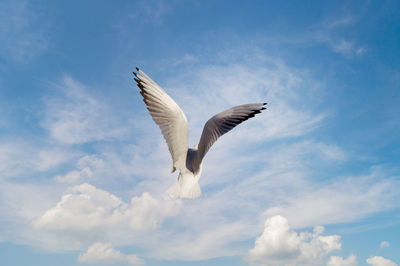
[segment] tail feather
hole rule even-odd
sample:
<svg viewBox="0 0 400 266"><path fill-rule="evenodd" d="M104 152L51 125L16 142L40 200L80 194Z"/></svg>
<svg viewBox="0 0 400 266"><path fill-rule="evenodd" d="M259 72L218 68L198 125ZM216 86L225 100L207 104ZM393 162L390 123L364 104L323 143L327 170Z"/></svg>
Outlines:
<svg viewBox="0 0 400 266"><path fill-rule="evenodd" d="M173 198L191 198L191 199L200 197L201 195L201 190L197 179L192 175L183 175L179 174L178 181L171 186L167 191L168 194Z"/></svg>

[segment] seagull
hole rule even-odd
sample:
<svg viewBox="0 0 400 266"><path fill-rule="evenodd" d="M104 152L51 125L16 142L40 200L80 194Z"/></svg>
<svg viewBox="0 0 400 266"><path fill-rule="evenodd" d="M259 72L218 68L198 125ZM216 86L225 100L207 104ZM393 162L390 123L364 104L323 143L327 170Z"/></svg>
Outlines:
<svg viewBox="0 0 400 266"><path fill-rule="evenodd" d="M164 90L139 68L136 68L137 72L133 72L137 85L139 88L145 104L152 118L159 127L168 145L169 151L172 157L173 164L171 174L178 170L180 171L177 182L170 187L167 192L172 198L197 198L201 196L201 190L198 182L201 175L203 158L217 139L244 121L254 116L264 110L267 103L253 103L236 106L217 114L208 120L204 126L202 134L199 143L191 148L188 147L188 124L185 114L177 104Z"/></svg>

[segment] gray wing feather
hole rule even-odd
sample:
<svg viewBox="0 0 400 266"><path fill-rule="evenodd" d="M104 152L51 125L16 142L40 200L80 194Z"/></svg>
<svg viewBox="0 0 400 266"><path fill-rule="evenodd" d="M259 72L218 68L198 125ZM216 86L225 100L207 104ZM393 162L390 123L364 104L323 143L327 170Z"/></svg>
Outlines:
<svg viewBox="0 0 400 266"><path fill-rule="evenodd" d="M177 169L181 170L186 167L186 159L188 147L188 129L187 120L183 112L173 99L156 83L142 71L137 68L139 74L134 72L135 78L144 102L150 114L155 122L160 128L163 135L167 143L173 162L172 173Z"/></svg>
<svg viewBox="0 0 400 266"><path fill-rule="evenodd" d="M198 171L201 163L205 155L216 140L224 134L228 132L241 123L245 121L259 113L266 108L264 107L267 103L256 103L252 104L248 104L237 106L217 114L207 121L204 127L198 146L198 151L196 157L193 161L192 167L194 172Z"/></svg>

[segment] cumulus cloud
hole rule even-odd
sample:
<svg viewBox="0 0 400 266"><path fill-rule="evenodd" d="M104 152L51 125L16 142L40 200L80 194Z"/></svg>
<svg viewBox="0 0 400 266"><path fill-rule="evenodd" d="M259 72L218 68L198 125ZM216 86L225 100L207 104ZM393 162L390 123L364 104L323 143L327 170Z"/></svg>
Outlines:
<svg viewBox="0 0 400 266"><path fill-rule="evenodd" d="M117 250L113 248L111 243L105 243L97 242L88 247L86 252L78 256L78 261L82 263L105 264L111 264L119 262L127 262L132 265L142 265L145 263L136 255L132 254L126 255Z"/></svg>
<svg viewBox="0 0 400 266"><path fill-rule="evenodd" d="M141 197L133 197L131 200L130 208L127 209L125 213L128 217L131 217L130 221L130 225L133 229L138 230L153 230L157 228L162 222L165 218L171 216L175 216L179 211L179 204L176 206L174 201L164 200L162 202L153 197L148 193L144 192Z"/></svg>
<svg viewBox="0 0 400 266"><path fill-rule="evenodd" d="M328 261L327 264L327 266L356 266L357 264L357 259L356 255L352 254L350 254L345 260L343 257L337 256L331 256Z"/></svg>
<svg viewBox="0 0 400 266"><path fill-rule="evenodd" d="M69 193L65 194L55 207L48 210L41 216L32 222L35 229L61 236L68 236L79 243L85 243L92 239L102 239L113 236L113 231L123 230L125 233L131 231L149 231L154 230L168 217L176 215L179 211L181 206L180 201L172 200L168 198L156 198L145 192L139 197L133 197L130 203L126 203L116 196L104 190L95 187L87 183L73 187Z"/></svg>
<svg viewBox="0 0 400 266"><path fill-rule="evenodd" d="M274 265L278 264L293 265L319 265L326 255L332 251L341 249L340 236L336 235L322 236L324 228L320 226L316 226L313 233L307 232L302 232L299 234L291 229L286 218L278 215L267 219L264 225L264 230L261 236L256 239L254 248L249 251L250 259L255 262L259 262Z"/></svg>
<svg viewBox="0 0 400 266"><path fill-rule="evenodd" d="M105 191L97 188L89 184L85 183L81 185L73 187L71 193L64 195L58 204L44 213L38 220L34 221L34 226L37 228L41 228L51 230L68 230L76 232L88 231L114 221L116 213L114 211L124 204L117 196Z"/></svg>
<svg viewBox="0 0 400 266"><path fill-rule="evenodd" d="M366 260L367 263L373 266L396 266L399 265L394 262L381 256L372 256Z"/></svg>

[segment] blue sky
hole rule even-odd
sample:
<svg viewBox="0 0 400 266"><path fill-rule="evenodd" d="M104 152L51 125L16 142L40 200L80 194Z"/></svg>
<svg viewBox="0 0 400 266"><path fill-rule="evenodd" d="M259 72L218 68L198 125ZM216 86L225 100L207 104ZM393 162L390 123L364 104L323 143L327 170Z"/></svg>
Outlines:
<svg viewBox="0 0 400 266"><path fill-rule="evenodd" d="M396 265L400 263L400 117L400 3L396 1L222 1L5 1L0 2L0 188L0 256L6 265L292 265ZM215 113L239 104L268 101L268 110L239 126L216 142L205 158L200 184L203 196L194 200L173 200L164 193L178 175L170 174L171 159L161 134L146 110L131 73L137 65L165 89L184 111L189 121L189 146L197 144L204 124Z"/></svg>

